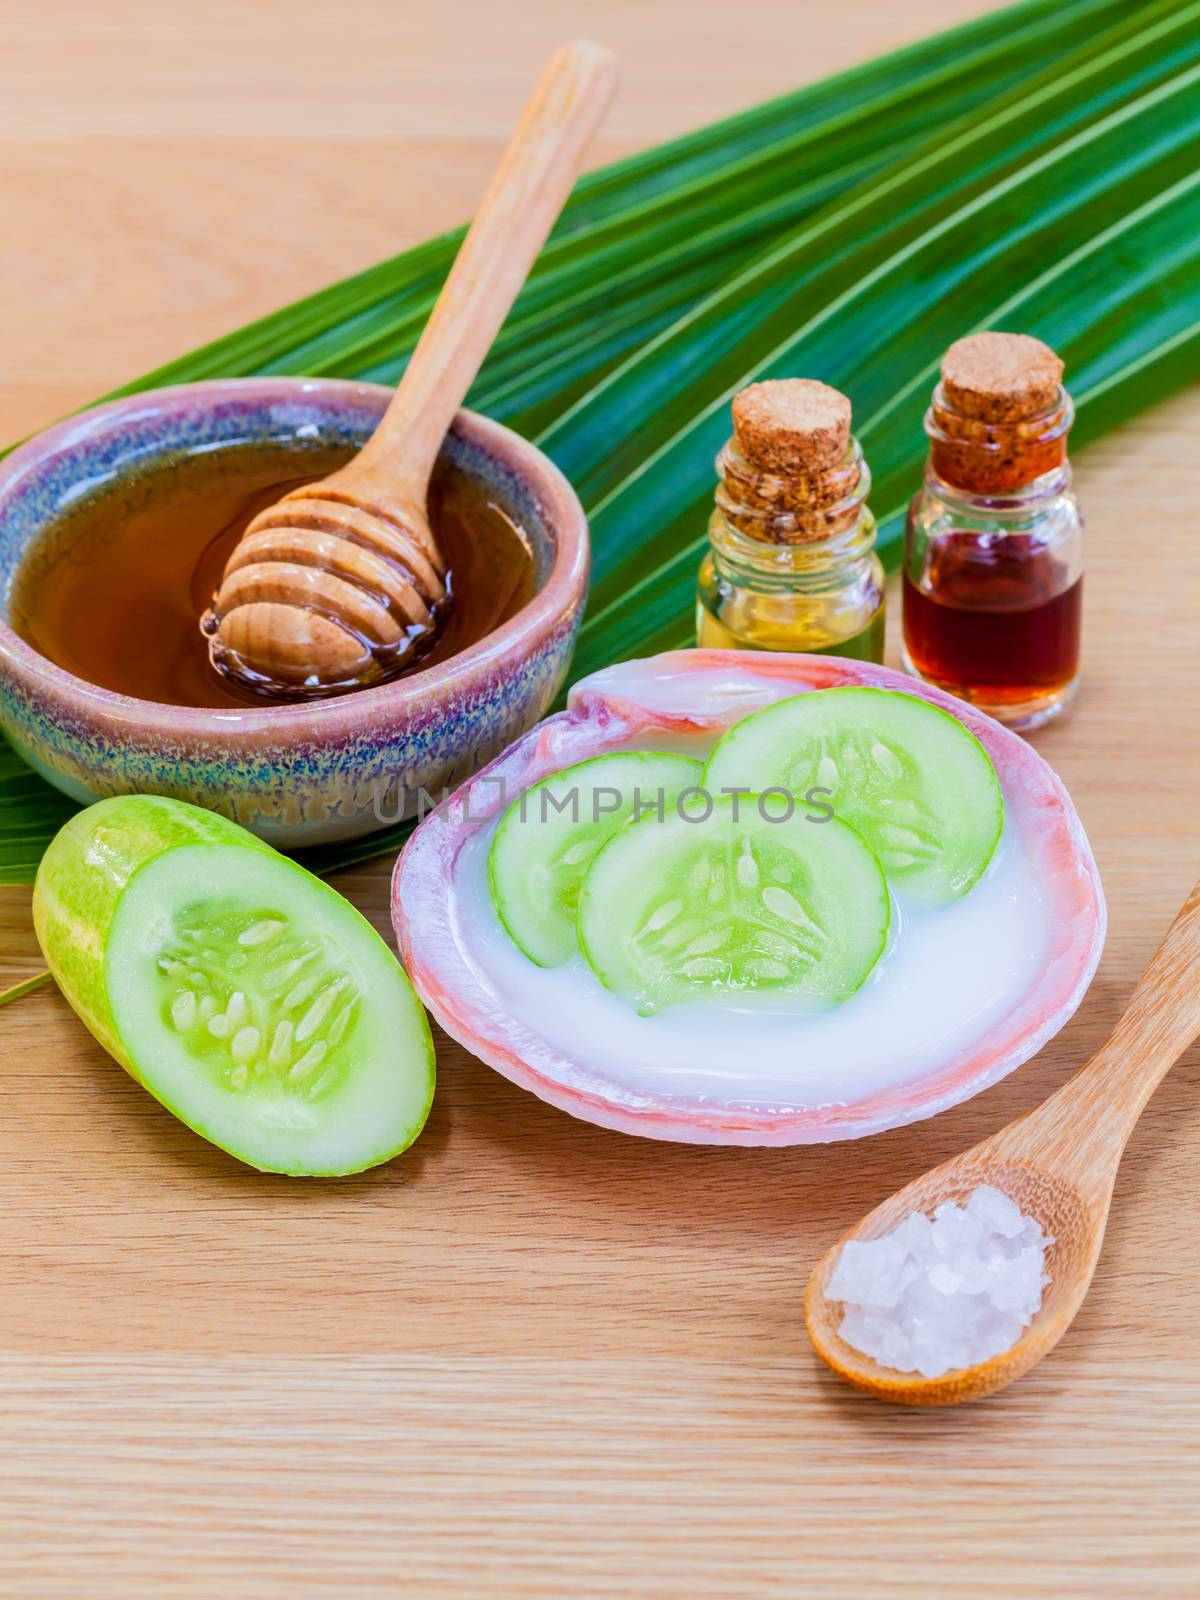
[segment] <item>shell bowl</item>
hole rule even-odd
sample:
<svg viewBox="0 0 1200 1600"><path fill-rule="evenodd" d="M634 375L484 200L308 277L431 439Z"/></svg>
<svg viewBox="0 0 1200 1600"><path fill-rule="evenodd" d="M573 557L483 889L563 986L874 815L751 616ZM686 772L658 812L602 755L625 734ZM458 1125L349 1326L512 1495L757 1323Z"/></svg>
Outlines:
<svg viewBox="0 0 1200 1600"><path fill-rule="evenodd" d="M928 1117L980 1092L1033 1056L1074 1014L1093 976L1104 942L1106 914L1096 865L1069 795L1048 765L1022 739L961 702L889 669L833 657L692 650L626 663L596 673L573 687L566 710L533 729L424 821L407 842L393 876L392 914L402 958L419 993L445 1031L504 1076L561 1109L601 1126L658 1139L699 1143L777 1146L856 1138ZM1025 988L981 1034L913 1080L848 1101L769 1107L632 1090L585 1060L589 1042L581 1039L578 1057L548 1038L538 1017L508 1013L501 985L473 954L466 920L473 914L458 886L458 872L505 803L552 772L634 742L668 746L701 733L714 739L742 717L785 695L846 684L871 685L917 695L955 715L986 747L1004 787L1009 818L1029 855L1046 911L1049 948Z"/></svg>

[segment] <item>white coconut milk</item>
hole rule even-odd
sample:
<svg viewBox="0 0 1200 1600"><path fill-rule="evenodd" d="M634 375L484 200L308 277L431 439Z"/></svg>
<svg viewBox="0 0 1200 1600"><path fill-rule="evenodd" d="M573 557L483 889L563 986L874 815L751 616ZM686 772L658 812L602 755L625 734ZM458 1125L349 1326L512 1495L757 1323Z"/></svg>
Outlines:
<svg viewBox="0 0 1200 1600"><path fill-rule="evenodd" d="M496 916L486 885L490 827L471 838L457 864L461 914L458 937L497 1013L521 1018L565 1058L631 1095L677 1096L693 1104L715 1103L780 1112L840 1105L926 1077L985 1035L1033 985L1049 946L1048 907L1016 830L1007 827L987 873L964 898L936 911L917 911L896 900L891 946L858 994L833 1010L815 1011L794 998L765 995L713 996L672 1006L651 1017L639 1016L628 1002L604 989L581 957L551 971L534 966L511 942ZM704 759L713 740L679 741L674 745Z"/></svg>

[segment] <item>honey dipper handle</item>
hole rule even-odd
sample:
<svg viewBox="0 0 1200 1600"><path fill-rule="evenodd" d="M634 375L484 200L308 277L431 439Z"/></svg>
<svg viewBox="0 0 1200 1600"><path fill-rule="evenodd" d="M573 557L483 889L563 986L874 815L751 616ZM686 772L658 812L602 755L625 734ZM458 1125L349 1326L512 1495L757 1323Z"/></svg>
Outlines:
<svg viewBox="0 0 1200 1600"><path fill-rule="evenodd" d="M1178 1058L1200 1034L1200 882L1192 890L1144 972L1109 1037L1083 1069L1038 1108L996 1136L995 1143L1006 1147L1002 1152L1017 1158L1036 1145L1042 1158L1085 1188L1090 1180L1100 1192L1109 1185L1126 1142L1151 1095Z"/></svg>
<svg viewBox="0 0 1200 1600"><path fill-rule="evenodd" d="M340 476L345 484L352 472L356 485L380 474L379 489L408 492L420 504L440 445L572 188L585 151L606 110L617 83L616 57L610 50L584 39L560 47L547 65L465 239L392 402L369 444Z"/></svg>

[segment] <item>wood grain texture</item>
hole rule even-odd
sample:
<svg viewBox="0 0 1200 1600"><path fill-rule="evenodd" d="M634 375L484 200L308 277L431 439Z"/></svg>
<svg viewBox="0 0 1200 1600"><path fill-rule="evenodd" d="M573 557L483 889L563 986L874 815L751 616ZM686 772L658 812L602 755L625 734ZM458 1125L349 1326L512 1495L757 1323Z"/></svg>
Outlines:
<svg viewBox="0 0 1200 1600"><path fill-rule="evenodd" d="M212 644L214 665L242 681L284 690L303 684L364 686L413 662L422 632L432 642L431 608L445 598L446 559L428 515L429 482L443 441L567 200L617 86L617 64L613 52L591 40L574 40L560 47L546 64L472 221L384 415L359 453L327 477L293 491L252 518L226 566L212 609L220 624Z"/></svg>
<svg viewBox="0 0 1200 1600"><path fill-rule="evenodd" d="M1190 1051L1152 1100L1126 1154L1096 1283L1069 1335L1045 1363L1002 1396L955 1413L905 1413L850 1393L811 1353L800 1319L805 1275L831 1239L898 1185L1036 1104L1100 1044L1200 868L1200 638L1194 625L1200 558L1194 523L1200 394L1179 396L1087 453L1078 474L1089 522L1084 689L1070 721L1035 740L1071 788L1095 846L1111 909L1109 948L1082 1012L1038 1059L967 1106L856 1145L762 1152L654 1145L579 1124L529 1098L442 1040L439 1091L429 1129L410 1156L359 1179L307 1185L253 1175L186 1132L108 1061L49 990L0 1013L5 1096L0 1139L0 1593L22 1600L387 1596L826 1597L1192 1596L1199 1559L1198 1054ZM838 7L770 0L747 7L571 0L419 7L414 0L180 0L0 1L0 133L7 248L0 256L0 438L30 430L132 373L465 216L496 159L538 62L563 36L586 31L619 49L625 78L596 159L623 152L972 13L971 0L850 0ZM0 895L5 975L30 969L25 896ZM344 874L340 885L385 928L387 863ZM295 230L293 217L325 211L327 229Z"/></svg>
<svg viewBox="0 0 1200 1600"><path fill-rule="evenodd" d="M981 1399L1018 1380L1054 1349L1069 1329L1087 1293L1100 1256L1120 1162L1145 1105L1180 1055L1200 1036L1200 886L1191 891L1105 1042L1080 1070L1036 1108L938 1166L917 1176L858 1221L818 1260L805 1291L805 1319L814 1347L832 1370L870 1395L908 1405L946 1405ZM983 1184L1007 1195L1027 1217L1035 1218L1049 1242L1045 1265L1048 1283L1037 1313L1010 1347L984 1361L933 1378L886 1367L841 1338L841 1304L828 1296L831 1279L846 1240L876 1240L890 1233L915 1212L933 1215L945 1202L961 1205Z"/></svg>

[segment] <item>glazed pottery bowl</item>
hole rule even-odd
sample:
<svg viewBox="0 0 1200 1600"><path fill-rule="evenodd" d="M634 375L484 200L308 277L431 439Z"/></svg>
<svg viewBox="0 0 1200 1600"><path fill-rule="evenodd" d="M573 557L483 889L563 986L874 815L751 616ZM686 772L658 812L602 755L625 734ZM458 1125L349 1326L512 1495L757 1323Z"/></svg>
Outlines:
<svg viewBox="0 0 1200 1600"><path fill-rule="evenodd" d="M963 703L887 668L830 657L694 649L609 667L574 685L566 710L544 721L425 820L406 844L393 876L392 915L402 959L423 1000L445 1030L498 1072L552 1104L602 1126L658 1139L735 1145L791 1145L861 1137L929 1116L978 1093L1030 1058L1066 1023L1086 993L1102 950L1106 921L1100 882L1088 843L1068 794L1048 765L1025 741ZM983 743L1005 794L1007 848L1020 856L1037 911L1041 948L1031 946L1014 980L955 1028L937 1023L938 994L956 983L954 957L928 974L932 1027L915 1063L894 1072L906 1041L880 1042L874 1086L840 1079L799 1031L777 1041L778 1058L799 1068L779 1096L742 1098L742 1078L701 1030L689 1034L707 1088L695 1090L701 1073L670 1065L649 1078L638 1062L660 1058L648 1035L635 1035L614 996L600 1024L595 995L575 987L568 1002L555 997L558 973L535 970L502 933L485 884L490 830L500 811L533 784L575 763L625 748L683 749L698 755L737 721L781 698L840 685L869 685L920 697L956 717ZM991 919L1008 889L992 887L982 942L950 948L993 962Z"/></svg>
<svg viewBox="0 0 1200 1600"><path fill-rule="evenodd" d="M167 794L224 813L273 843L291 848L356 837L393 823L472 774L542 716L563 682L580 619L588 575L588 534L581 506L566 478L536 448L493 420L461 411L442 449L448 461L526 532L535 556L536 592L524 608L481 641L439 664L391 683L310 704L203 710L133 699L96 687L56 667L7 626L15 571L33 541L83 490L102 483L118 516L125 483L131 493L154 460L254 440L358 446L370 436L391 395L383 387L339 381L265 378L206 382L153 391L113 402L49 429L0 462L0 726L24 759L53 785L80 802L131 792Z"/></svg>

